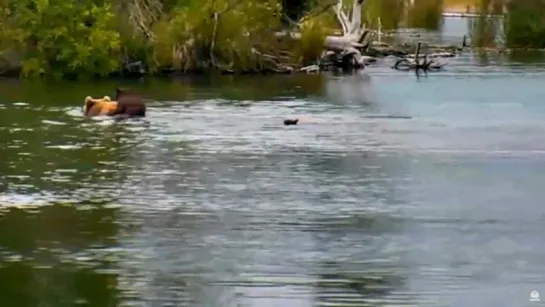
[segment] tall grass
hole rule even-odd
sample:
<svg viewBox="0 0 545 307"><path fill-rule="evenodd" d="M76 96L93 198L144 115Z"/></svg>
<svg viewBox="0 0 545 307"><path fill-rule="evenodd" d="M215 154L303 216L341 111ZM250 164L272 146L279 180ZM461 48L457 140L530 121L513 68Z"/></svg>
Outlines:
<svg viewBox="0 0 545 307"><path fill-rule="evenodd" d="M293 56L295 61L303 64L304 66L316 63L323 51L325 37L329 34L326 29L330 19L329 16L323 15L319 17L303 21L301 25L301 41L295 46Z"/></svg>
<svg viewBox="0 0 545 307"><path fill-rule="evenodd" d="M500 43L501 35L503 29L502 24L502 20L495 16L489 16L498 12L499 5L502 5L504 0L481 0L477 7L477 11L480 15L474 19L468 19L469 35L474 46L481 47L495 47Z"/></svg>
<svg viewBox="0 0 545 307"><path fill-rule="evenodd" d="M413 28L436 29L440 27L442 19L443 6L444 6L443 0L414 0L414 4L408 7L407 18L407 26Z"/></svg>
<svg viewBox="0 0 545 307"><path fill-rule="evenodd" d="M389 30L396 29L402 26L407 27L431 29L438 29L441 24L443 8L443 0L415 0L412 4L405 0L368 0L365 4L363 11L364 20L366 24L373 28L380 27L385 30Z"/></svg>
<svg viewBox="0 0 545 307"><path fill-rule="evenodd" d="M482 15L470 22L470 32L474 46L485 47L495 46L502 44L509 48L545 48L545 1L525 0L482 0L477 10ZM491 14L498 15L503 15L503 18L491 16L486 16Z"/></svg>
<svg viewBox="0 0 545 307"><path fill-rule="evenodd" d="M363 7L363 18L365 23L372 28L376 28L380 27L385 30L397 29L402 24L405 13L405 0L368 0Z"/></svg>
<svg viewBox="0 0 545 307"><path fill-rule="evenodd" d="M507 46L512 47L545 48L545 1L527 0L518 0L514 1L510 1L507 5L507 14L504 25L505 31L505 41Z"/></svg>

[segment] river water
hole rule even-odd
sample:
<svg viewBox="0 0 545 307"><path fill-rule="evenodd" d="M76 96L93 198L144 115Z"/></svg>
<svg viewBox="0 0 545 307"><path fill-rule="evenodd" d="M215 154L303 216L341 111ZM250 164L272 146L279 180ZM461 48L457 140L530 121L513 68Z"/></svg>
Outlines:
<svg viewBox="0 0 545 307"><path fill-rule="evenodd" d="M450 61L445 71L418 77L414 73L393 71L387 64L370 65L364 74L350 76L316 75L300 76L197 78L122 84L143 91L150 99L147 119L115 123L108 120L81 120L81 106L84 96L112 95L117 83L46 83L0 80L1 215L0 220L0 306L285 306L538 306L545 302L529 301L532 290L545 294L545 203L545 86L545 61L514 61L505 56L491 55L486 57L465 53ZM431 35L437 40L461 42L466 20L452 18L441 33ZM302 125L282 126L284 118L301 117Z"/></svg>

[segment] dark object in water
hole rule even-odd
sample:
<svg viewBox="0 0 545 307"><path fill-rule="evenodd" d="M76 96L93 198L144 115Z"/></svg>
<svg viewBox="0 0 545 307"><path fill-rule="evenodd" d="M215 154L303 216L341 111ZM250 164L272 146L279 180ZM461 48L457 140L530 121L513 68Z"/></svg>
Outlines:
<svg viewBox="0 0 545 307"><path fill-rule="evenodd" d="M300 119L288 119L284 120L284 125L296 125L299 120Z"/></svg>

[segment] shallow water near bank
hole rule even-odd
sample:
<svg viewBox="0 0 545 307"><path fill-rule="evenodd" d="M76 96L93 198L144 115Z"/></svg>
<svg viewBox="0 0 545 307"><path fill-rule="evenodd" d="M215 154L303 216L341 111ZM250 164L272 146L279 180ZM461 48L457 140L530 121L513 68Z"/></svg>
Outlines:
<svg viewBox="0 0 545 307"><path fill-rule="evenodd" d="M0 246L0 306L176 306L539 306L544 302L530 302L530 291L545 293L545 247L541 244L545 228L544 183L545 177L545 86L545 62L512 61L504 56L481 56L465 53L449 61L445 71L417 77L412 73L394 71L382 63L368 67L365 74L350 76L315 75L301 76L196 78L125 84L152 98L146 119L119 122L81 119L83 97L112 95L117 82L53 84L0 80L1 189ZM442 42L460 42L466 20L455 18L445 23L443 33L426 35ZM302 117L302 125L282 126L284 118Z"/></svg>

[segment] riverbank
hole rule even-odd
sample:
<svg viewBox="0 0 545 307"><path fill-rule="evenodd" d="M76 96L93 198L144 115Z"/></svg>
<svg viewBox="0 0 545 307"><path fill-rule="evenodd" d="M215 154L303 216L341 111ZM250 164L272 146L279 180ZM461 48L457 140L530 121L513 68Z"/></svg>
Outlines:
<svg viewBox="0 0 545 307"><path fill-rule="evenodd" d="M156 5L141 8L135 0L120 4L115 0L107 0L104 5L94 8L93 16L86 13L85 8L93 6L85 2L61 2L52 1L35 11L16 6L11 10L1 10L3 27L0 33L0 75L25 78L40 76L64 78L165 76L169 75L213 73L230 74L287 74L297 72L313 72L334 69L350 70L361 69L378 58L393 55L402 58L416 51L416 43L406 46L392 44L386 46L379 36L386 37L381 26L367 28L361 27L368 19L375 20L364 5L377 6L373 1L352 2L339 0L334 6L319 3L305 11L296 22L292 20L286 23L282 11L282 0L269 0L267 5L257 5L251 0L232 3L226 0L178 5L161 5L151 0ZM415 6L415 14L425 14ZM73 25L65 24L62 20L72 20ZM375 12L383 17L384 9Z"/></svg>
<svg viewBox="0 0 545 307"><path fill-rule="evenodd" d="M415 1L411 7L401 0L391 0L387 3L375 0L357 2L339 0L336 5L319 3L312 7L308 7L297 16L297 21L286 19L282 9L283 0L269 0L268 5L256 5L253 0L232 2L227 0L207 1L188 4L158 4L157 0L144 0L157 5L141 8L136 0L121 3L117 0L108 0L99 8L85 2L59 2L53 1L37 10L27 10L20 6L0 11L0 76L28 78L39 77L74 79L97 78L139 78L145 76L161 76L207 74L275 74L314 73L331 70L351 71L361 69L386 57L394 57L408 69L443 68L441 63L420 63L416 61L418 44L431 45L427 40L403 37L395 30L421 28L432 30L441 28L442 19L449 13L464 11L477 12L477 1L446 0L442 2ZM504 47L496 43L500 26L498 22L482 18L472 22L474 26L470 32L461 34L457 46L431 46L422 52L430 54L430 58L451 57L466 47L509 48L543 48L545 41L538 30L530 41L523 30L524 13L514 5L509 12L518 12L517 19L508 25ZM478 13L488 15L490 8L478 7ZM529 19L535 26L539 19Z"/></svg>
<svg viewBox="0 0 545 307"><path fill-rule="evenodd" d="M314 64L302 67L298 65L291 66L281 65L282 69L274 68L265 68L249 70L238 70L217 68L213 69L191 70L185 71L173 69L164 69L152 71L148 71L141 61L128 64L122 71L117 71L102 75L97 74L89 76L64 75L63 79L137 78L146 77L173 77L216 74L227 75L262 75L279 74L318 73L324 71L337 71L348 72L360 69L375 64L381 60L390 57L396 58L398 63L404 63L405 68L395 65L391 67L395 69L414 69L419 65L421 65L420 69L428 70L433 69L440 69L445 65L436 61L437 59L454 57L465 48L468 47L465 36L460 38L460 44L428 44L411 36L407 36L402 33L388 32L381 34L381 39L368 42L359 49L357 54L350 51L338 52L332 51L324 52L320 59ZM0 77L9 78L19 78L22 70L16 69L0 71ZM415 58L428 61L422 65L416 63ZM358 62L347 62L347 58L355 58L356 54ZM393 42L387 44L384 40ZM48 77L45 73L42 77Z"/></svg>

